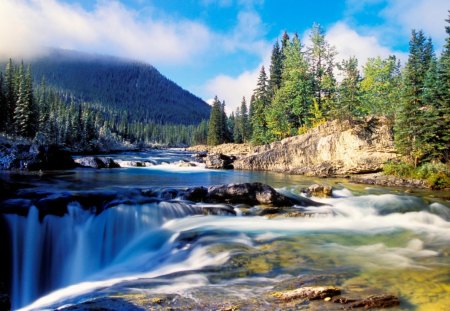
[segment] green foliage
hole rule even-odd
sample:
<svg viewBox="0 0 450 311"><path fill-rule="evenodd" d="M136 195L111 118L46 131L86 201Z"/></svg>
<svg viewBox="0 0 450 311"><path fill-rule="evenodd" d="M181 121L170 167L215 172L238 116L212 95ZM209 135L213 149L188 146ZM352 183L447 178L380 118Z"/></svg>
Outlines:
<svg viewBox="0 0 450 311"><path fill-rule="evenodd" d="M343 61L338 66L343 78L339 86L338 98L334 105L330 110L329 115L338 119L350 119L362 115L361 110L361 77L358 68L358 62L355 57L351 57L348 59Z"/></svg>
<svg viewBox="0 0 450 311"><path fill-rule="evenodd" d="M270 95L268 87L268 79L263 66L260 71L257 83L257 86L253 94L253 99L251 107L252 140L255 145L263 144L268 142L268 139L266 113L267 108L270 102Z"/></svg>
<svg viewBox="0 0 450 311"><path fill-rule="evenodd" d="M361 82L361 90L362 94L360 111L364 115L379 115L388 117L394 119L400 100L401 80L400 65L395 56L390 56L384 60L380 57L373 58L369 58L363 68L363 78Z"/></svg>
<svg viewBox="0 0 450 311"><path fill-rule="evenodd" d="M293 41L284 48L284 56L282 82L281 88L276 93L274 98L265 115L270 134L270 139L281 139L298 133L298 129L307 123L307 119L312 97L312 93L310 76L308 72L308 65L304 57L302 50L302 46L297 36L294 36Z"/></svg>
<svg viewBox="0 0 450 311"><path fill-rule="evenodd" d="M403 178L410 178L417 179L426 180L429 186L433 189L439 189L450 188L450 165L437 162L431 162L425 163L415 168L413 165L402 162L387 162L383 167L383 172L387 175L391 175Z"/></svg>
<svg viewBox="0 0 450 311"><path fill-rule="evenodd" d="M225 102L221 103L217 96L215 96L212 106L209 122L208 132L207 137L207 141L208 145L216 145L231 141L230 140L230 133L229 129L228 120L225 111Z"/></svg>
<svg viewBox="0 0 450 311"><path fill-rule="evenodd" d="M336 80L334 76L333 70L335 66L334 58L337 54L335 48L328 43L325 38L325 32L319 24L314 24L310 35L311 45L307 50L307 58L309 66L309 70L311 77L311 81L312 93L319 108L325 114L330 106L334 105L336 86Z"/></svg>

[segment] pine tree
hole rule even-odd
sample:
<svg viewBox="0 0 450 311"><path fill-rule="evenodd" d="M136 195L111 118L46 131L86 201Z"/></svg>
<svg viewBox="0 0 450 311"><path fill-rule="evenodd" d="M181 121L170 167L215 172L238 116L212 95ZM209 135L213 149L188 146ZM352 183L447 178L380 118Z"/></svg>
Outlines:
<svg viewBox="0 0 450 311"><path fill-rule="evenodd" d="M417 32L413 30L411 36L408 61L404 70L402 90L403 89L401 104L395 123L395 140L397 148L400 152L409 157L414 164L416 166L423 157L426 156L427 150L423 134L423 126L425 114L424 112L427 108L423 104L423 100L424 82L433 57L433 52L431 40L426 40L422 31Z"/></svg>
<svg viewBox="0 0 450 311"><path fill-rule="evenodd" d="M262 144L267 143L267 125L265 116L266 110L269 104L270 100L270 95L268 89L268 83L267 76L265 72L264 65L260 71L257 83L257 86L253 93L254 97L254 100L252 104L252 139L255 144Z"/></svg>
<svg viewBox="0 0 450 311"><path fill-rule="evenodd" d="M277 90L281 87L283 59L282 53L277 40L273 47L272 51L271 60L270 71L269 88L269 92L272 100Z"/></svg>
<svg viewBox="0 0 450 311"><path fill-rule="evenodd" d="M435 134L435 148L440 151L435 156L439 159L446 161L450 161L450 10L449 13L449 17L445 20L449 24L445 28L447 35L446 42L439 60L437 64L437 72L435 92L434 95L435 99L433 107L436 113L435 125L438 130Z"/></svg>
<svg viewBox="0 0 450 311"><path fill-rule="evenodd" d="M16 81L15 76L16 78L16 69L11 59L9 59L5 69L5 97L7 110L5 114L6 124L6 131L10 133L14 133L14 113L16 105L17 100Z"/></svg>
<svg viewBox="0 0 450 311"><path fill-rule="evenodd" d="M4 88L4 81L3 74L0 70L0 132L4 132L6 128L7 112L6 96Z"/></svg>
<svg viewBox="0 0 450 311"><path fill-rule="evenodd" d="M297 135L301 127L306 126L307 122L308 113L311 103L312 95L311 91L310 78L308 71L308 66L303 54L301 44L297 36L294 36L292 43L287 46L285 50L285 58L283 64L283 68L282 85L266 113L268 126L270 130L271 139L279 139L293 135Z"/></svg>
<svg viewBox="0 0 450 311"><path fill-rule="evenodd" d="M325 33L319 24L314 24L310 35L311 45L307 50L307 55L312 82L312 91L317 104L321 110L325 113L328 108L333 105L333 101L335 100L336 86L336 81L333 72L335 64L334 63L334 58L337 53L334 47L333 47L325 40Z"/></svg>
<svg viewBox="0 0 450 311"><path fill-rule="evenodd" d="M222 122L221 103L218 98L219 97L215 96L210 114L209 125L208 130L207 141L208 145L212 145L212 146L221 144L222 138Z"/></svg>
<svg viewBox="0 0 450 311"><path fill-rule="evenodd" d="M343 60L341 64L338 67L342 72L343 79L339 86L339 91L337 103L330 113L339 119L348 119L354 116L359 116L362 114L360 110L361 104L361 94L360 85L361 79L358 67L358 61L355 57L351 57L347 60Z"/></svg>
<svg viewBox="0 0 450 311"><path fill-rule="evenodd" d="M225 105L225 101L222 101L221 108L220 113L221 111L221 132L220 143L227 143L231 141L231 136L228 123L229 123L228 120L226 113Z"/></svg>
<svg viewBox="0 0 450 311"><path fill-rule="evenodd" d="M242 137L242 141L244 142L248 142L251 138L251 125L249 121L249 116L245 97L243 97L240 108L240 130Z"/></svg>
<svg viewBox="0 0 450 311"><path fill-rule="evenodd" d="M16 82L18 85L18 92L16 104L14 112L14 121L16 132L19 135L25 137L30 137L31 133L31 113L32 115L31 107L32 95L32 91L25 75L23 62L19 68L18 73L16 77Z"/></svg>

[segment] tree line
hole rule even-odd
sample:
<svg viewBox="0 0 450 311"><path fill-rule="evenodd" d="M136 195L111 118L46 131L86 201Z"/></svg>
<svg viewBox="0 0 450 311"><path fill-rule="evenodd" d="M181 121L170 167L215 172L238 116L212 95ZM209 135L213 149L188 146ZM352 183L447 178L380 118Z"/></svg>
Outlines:
<svg viewBox="0 0 450 311"><path fill-rule="evenodd" d="M216 97L210 117L208 136L208 143L213 145L229 141L242 142L251 142L256 145L265 144L291 136L300 134L329 120L339 120L361 118L371 115L386 117L392 121L397 149L412 163L416 166L421 162L432 161L448 162L450 154L450 26L444 27L447 34L445 46L440 56L436 56L431 38L427 38L422 31L412 30L410 39L408 60L403 67L395 56L369 58L360 71L358 59L351 57L340 62L336 62L337 50L327 42L324 30L316 23L312 28L309 45L303 45L296 33L291 39L285 31L281 39L281 44L277 41L273 46L269 73L262 67L247 111L245 100L236 113L231 115L227 122L223 121L224 105Z"/></svg>
<svg viewBox="0 0 450 311"><path fill-rule="evenodd" d="M47 86L44 77L39 84L33 82L31 66L23 63L17 65L10 59L7 63L3 72L0 71L0 133L33 139L38 137L40 142L62 144L78 151L115 148L126 142L138 144L147 143L158 143L166 145L177 146L197 144L205 144L207 140L207 130L208 126L207 119L196 125L162 124L153 122L135 121L125 109L113 108L94 102L86 102L69 93L51 86Z"/></svg>

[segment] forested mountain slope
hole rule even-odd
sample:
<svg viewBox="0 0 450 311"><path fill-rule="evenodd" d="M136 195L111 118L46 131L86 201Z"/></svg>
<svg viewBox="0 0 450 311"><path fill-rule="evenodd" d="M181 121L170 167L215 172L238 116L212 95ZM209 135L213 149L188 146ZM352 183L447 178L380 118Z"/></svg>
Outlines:
<svg viewBox="0 0 450 311"><path fill-rule="evenodd" d="M31 61L33 77L37 84L44 76L47 86L53 86L63 91L71 94L83 101L100 104L117 112L122 111L128 113L128 122L148 122L160 124L197 124L209 117L210 106L202 100L179 86L159 73L157 69L150 65L135 61L100 55L96 55L73 51L57 49L53 49L47 56Z"/></svg>

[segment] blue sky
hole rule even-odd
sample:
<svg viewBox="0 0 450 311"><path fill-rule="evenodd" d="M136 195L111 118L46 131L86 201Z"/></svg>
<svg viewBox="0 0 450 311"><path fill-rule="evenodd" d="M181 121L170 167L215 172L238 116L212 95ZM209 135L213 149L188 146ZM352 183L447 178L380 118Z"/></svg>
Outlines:
<svg viewBox="0 0 450 311"><path fill-rule="evenodd" d="M216 95L225 100L229 111L238 105L242 96L249 96L255 86L257 73L262 65L268 66L272 44L286 29L290 34L297 32L304 42L308 45L308 31L314 22L320 23L326 31L328 41L336 47L339 53L338 60L356 55L362 65L368 57L396 55L404 61L407 56L409 34L412 28L421 29L432 38L438 51L445 40L444 26L450 4L445 0L256 0L126 0L119 1L97 0L0 0L0 58L18 55L25 57L45 53L44 47L50 46L118 56L142 60L153 65L172 80L206 100Z"/></svg>

